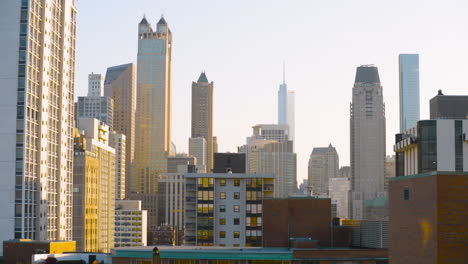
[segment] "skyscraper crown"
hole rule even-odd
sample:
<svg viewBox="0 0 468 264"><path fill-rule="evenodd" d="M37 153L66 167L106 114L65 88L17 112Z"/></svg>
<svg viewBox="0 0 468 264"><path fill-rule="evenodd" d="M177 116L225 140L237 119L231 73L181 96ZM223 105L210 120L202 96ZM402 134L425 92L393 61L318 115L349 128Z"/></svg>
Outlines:
<svg viewBox="0 0 468 264"><path fill-rule="evenodd" d="M202 72L197 82L199 83L202 82L208 83L208 80L206 76L205 72Z"/></svg>
<svg viewBox="0 0 468 264"><path fill-rule="evenodd" d="M377 67L376 67L372 65L364 65L357 68L355 79L355 83L380 83L380 81Z"/></svg>

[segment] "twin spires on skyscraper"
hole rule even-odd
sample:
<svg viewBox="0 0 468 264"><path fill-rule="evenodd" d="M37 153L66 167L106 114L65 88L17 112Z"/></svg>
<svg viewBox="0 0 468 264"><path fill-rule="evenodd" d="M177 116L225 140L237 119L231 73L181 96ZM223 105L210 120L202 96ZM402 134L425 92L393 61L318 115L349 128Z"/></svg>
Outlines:
<svg viewBox="0 0 468 264"><path fill-rule="evenodd" d="M154 32L151 26L151 25L146 18L145 14L142 19L139 23L138 28L139 26L139 34L149 33L153 33ZM170 34L170 30L168 28L166 20L165 20L163 14L158 22L157 21L156 28L156 32L161 33L166 33L169 32Z"/></svg>

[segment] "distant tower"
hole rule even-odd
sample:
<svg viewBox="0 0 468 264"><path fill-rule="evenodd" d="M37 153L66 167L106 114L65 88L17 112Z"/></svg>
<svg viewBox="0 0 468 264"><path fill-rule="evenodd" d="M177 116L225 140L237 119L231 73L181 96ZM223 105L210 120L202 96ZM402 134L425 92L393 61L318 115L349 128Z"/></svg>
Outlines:
<svg viewBox="0 0 468 264"><path fill-rule="evenodd" d="M104 96L104 79L102 75L103 74L96 74L92 73L88 75L88 96Z"/></svg>
<svg viewBox="0 0 468 264"><path fill-rule="evenodd" d="M351 179L350 216L354 219L363 219L364 204L365 200L372 199L384 195L384 164L386 155L385 148L385 108L383 100L382 87L380 81L377 67L370 65L357 67L356 76L352 94L352 99L350 115L351 159Z"/></svg>
<svg viewBox="0 0 468 264"><path fill-rule="evenodd" d="M172 34L164 18L161 17L154 32L148 21L144 17L139 24L138 31L137 82L137 103L135 124L136 126L134 170L132 174L132 186L131 190L142 193L152 193L157 191L157 178L161 173L165 173L167 169L167 158L171 149L171 103L172 83L171 79L172 65L171 61L172 47Z"/></svg>
<svg viewBox="0 0 468 264"><path fill-rule="evenodd" d="M399 84L400 106L400 133L404 132L408 129L415 127L420 118L420 109L419 64L419 54L399 54Z"/></svg>
<svg viewBox="0 0 468 264"><path fill-rule="evenodd" d="M197 82L192 82L192 109L191 138L203 137L206 141L206 156L205 158L207 167L205 171L210 172L213 167L213 96L213 89L214 87L213 82L208 82L205 72L202 72Z"/></svg>
<svg viewBox="0 0 468 264"><path fill-rule="evenodd" d="M315 196L328 197L329 193L329 179L338 177L339 173L339 158L336 149L330 144L328 147L314 148L310 156L308 168L308 180L311 192Z"/></svg>
<svg viewBox="0 0 468 264"><path fill-rule="evenodd" d="M294 91L290 90L288 92L287 85L285 82L285 67L283 63L283 82L280 86L278 93L278 124L282 125L285 124L289 125L289 132L290 140L292 140L294 145L295 131L295 118L294 114L295 104L295 95Z"/></svg>

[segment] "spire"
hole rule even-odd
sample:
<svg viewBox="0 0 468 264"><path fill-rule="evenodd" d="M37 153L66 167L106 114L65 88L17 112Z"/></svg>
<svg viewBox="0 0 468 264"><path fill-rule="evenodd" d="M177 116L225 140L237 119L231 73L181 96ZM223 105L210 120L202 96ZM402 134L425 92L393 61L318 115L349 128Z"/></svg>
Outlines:
<svg viewBox="0 0 468 264"><path fill-rule="evenodd" d="M165 20L163 15L161 15L161 18L157 24L160 25L166 25L167 24Z"/></svg>
<svg viewBox="0 0 468 264"><path fill-rule="evenodd" d="M197 82L199 83L202 82L208 83L208 80L204 71L200 74L200 76Z"/></svg>
<svg viewBox="0 0 468 264"><path fill-rule="evenodd" d="M283 84L285 84L285 60L283 60Z"/></svg>
<svg viewBox="0 0 468 264"><path fill-rule="evenodd" d="M147 22L146 17L144 13L143 18L140 22L139 24L148 24L148 20Z"/></svg>

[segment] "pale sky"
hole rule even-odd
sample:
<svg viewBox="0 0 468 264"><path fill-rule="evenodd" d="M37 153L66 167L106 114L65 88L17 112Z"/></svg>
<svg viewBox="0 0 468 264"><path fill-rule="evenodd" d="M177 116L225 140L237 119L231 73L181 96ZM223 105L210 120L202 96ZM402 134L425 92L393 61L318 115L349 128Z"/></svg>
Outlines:
<svg viewBox="0 0 468 264"><path fill-rule="evenodd" d="M296 150L298 157L298 182L307 177L307 163L313 147L324 147L331 143L336 147L340 158L340 166L349 165L349 108L356 67L365 64L374 64L378 67L386 104L387 154L393 154L394 135L399 130L398 53L420 53L421 120L429 118L429 99L436 95L439 88L446 94L468 94L468 1L464 0L330 0L326 1L306 0L302 1L250 0L223 1L219 0L166 0L162 1L138 0L77 0L78 22L76 80L76 95L85 95L87 90L87 75L92 72L105 74L107 67L137 61L137 26L144 14L153 27L163 13L173 34L173 114L172 141L176 144L178 152L187 152L191 118L191 82L197 80L201 71L205 69L209 82L214 81L214 133L218 138L220 152L236 152L238 148L252 132L251 127L258 123L277 123L277 92L282 79L282 61L286 59L286 83L296 94Z"/></svg>

